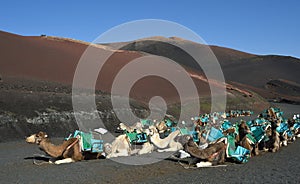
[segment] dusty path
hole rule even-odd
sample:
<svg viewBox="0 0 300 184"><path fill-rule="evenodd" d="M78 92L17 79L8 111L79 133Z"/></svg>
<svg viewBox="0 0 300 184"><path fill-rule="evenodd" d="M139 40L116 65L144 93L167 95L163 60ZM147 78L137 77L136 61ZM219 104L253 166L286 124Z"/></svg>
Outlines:
<svg viewBox="0 0 300 184"><path fill-rule="evenodd" d="M73 183L165 183L299 183L300 179L300 138L294 143L282 148L276 153L267 153L253 158L246 164L233 164L229 163L227 167L192 169L185 169L176 162L168 160L164 160L154 164L137 166L120 164L111 160L99 160L85 161L63 165L56 165L44 164L40 166L33 164L32 156L35 154L43 154L36 145L27 144L24 140L0 143L0 165L1 169L0 176L0 183ZM280 105L286 115L291 114L291 112L299 112L299 106Z"/></svg>
<svg viewBox="0 0 300 184"><path fill-rule="evenodd" d="M110 160L100 160L86 161L63 165L56 165L44 164L40 166L33 164L32 157L34 153L41 153L35 145L29 145L22 141L2 143L0 145L0 153L1 159L0 164L1 168L0 179L0 184L7 183L163 183L215 183L219 182L224 183L298 183L300 179L300 157L299 153L300 147L300 139L287 147L282 148L278 153L269 153L252 158L247 164L230 164L226 167L193 169L186 170L176 162L165 160L151 165L133 166L121 164Z"/></svg>

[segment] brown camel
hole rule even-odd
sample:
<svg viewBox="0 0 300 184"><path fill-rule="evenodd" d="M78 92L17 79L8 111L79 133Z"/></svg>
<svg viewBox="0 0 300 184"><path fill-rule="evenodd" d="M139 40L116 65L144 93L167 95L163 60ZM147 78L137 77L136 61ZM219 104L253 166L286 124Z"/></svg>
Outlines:
<svg viewBox="0 0 300 184"><path fill-rule="evenodd" d="M102 155L99 153L95 153L81 152L80 146L78 138L71 138L68 140L59 145L53 145L45 132L40 132L36 134L34 134L26 138L26 142L39 145L39 148L52 157L52 159L48 162L57 164L68 163L79 161L86 159L95 159L100 157Z"/></svg>
<svg viewBox="0 0 300 184"><path fill-rule="evenodd" d="M218 142L210 145L206 148L202 150L194 143L192 137L185 146L185 151L187 152L194 157L195 157L201 160L206 160L209 162L213 162L216 164L220 164L225 162L225 158L226 144L223 142Z"/></svg>
<svg viewBox="0 0 300 184"><path fill-rule="evenodd" d="M280 135L276 130L275 128L274 130L272 130L270 137L269 135L269 140L266 142L265 151L277 152L279 150L280 146Z"/></svg>
<svg viewBox="0 0 300 184"><path fill-rule="evenodd" d="M166 121L162 121L158 123L156 123L156 127L159 132L159 133L163 133L163 132L167 131L168 128L165 122Z"/></svg>
<svg viewBox="0 0 300 184"><path fill-rule="evenodd" d="M242 121L239 126L239 137L238 135L239 140L237 140L241 146L249 150L250 150L251 156L259 155L258 144L257 142L252 142L246 135L251 133L250 129L246 123L245 121Z"/></svg>

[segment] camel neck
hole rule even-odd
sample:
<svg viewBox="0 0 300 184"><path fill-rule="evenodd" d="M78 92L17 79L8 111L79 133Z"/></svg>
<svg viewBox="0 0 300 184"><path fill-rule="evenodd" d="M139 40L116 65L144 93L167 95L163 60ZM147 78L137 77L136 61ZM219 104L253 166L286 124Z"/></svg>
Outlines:
<svg viewBox="0 0 300 184"><path fill-rule="evenodd" d="M52 142L48 139L45 139L41 141L39 147L49 155L53 157L57 157L61 156L64 150L61 145L57 146L51 143Z"/></svg>

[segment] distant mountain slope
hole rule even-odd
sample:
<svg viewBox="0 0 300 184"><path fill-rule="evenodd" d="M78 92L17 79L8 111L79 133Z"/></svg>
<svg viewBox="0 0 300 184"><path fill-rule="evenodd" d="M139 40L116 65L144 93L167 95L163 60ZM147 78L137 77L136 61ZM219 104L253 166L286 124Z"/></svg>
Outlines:
<svg viewBox="0 0 300 184"><path fill-rule="evenodd" d="M300 60L296 58L285 56L267 55L263 56L251 54L227 48L215 46L209 46L217 58L222 68L225 78L228 83L236 84L240 83L243 88L255 91L256 92L268 99L276 99L283 95L285 100L295 103L300 103L300 101L296 100L293 96L300 96L299 92L292 92L289 90L283 90L277 91L276 96L271 89L265 87L270 80L276 80L281 79L293 82L298 85L300 84ZM124 43L120 43L104 44L113 48L118 47L123 44L124 46L120 49L128 50L139 51L162 56L167 57L181 64L194 69L198 71L203 72L201 68L198 67L193 58L184 51L179 48L174 46L173 43L179 44L179 46L183 45L189 48L195 48L199 50L204 49L203 45L182 39L172 38L155 37L158 41L152 40L154 38L137 40L132 42Z"/></svg>
<svg viewBox="0 0 300 184"><path fill-rule="evenodd" d="M41 35L43 36L21 36L4 32L0 32L0 73L4 81L9 77L13 77L14 79L23 78L60 83L68 85L72 84L74 73L81 56L89 44L85 42L70 39ZM98 78L96 85L96 89L107 93L111 92L112 85L114 78L123 66L135 59L145 55L145 53L138 51L132 51L120 50L116 51L107 46L93 45L93 49L98 53L114 53L105 63ZM137 81L131 90L130 97L146 103L154 96L160 96L164 98L168 104L176 104L181 100L175 87L168 81L158 77L150 76ZM207 81L201 72L194 69L190 66L186 64L186 69L189 73L197 87L198 94L206 104L206 110L209 110L209 107L211 92ZM261 103L265 102L256 95L233 86L227 85L227 93L229 101L247 105L252 104L246 102L255 101ZM170 51L169 47L164 45L152 45L160 50L164 48L166 49L165 53L169 53L170 58L174 53ZM240 52L238 58L242 57L249 57L252 55ZM182 41L177 38L172 38L173 41L181 43ZM179 54L174 56L184 59L187 57ZM226 54L225 52L226 58L230 58L235 57L231 54ZM184 43L190 44L195 42L184 41ZM175 77L179 71L174 71ZM218 86L218 81L212 84ZM221 52L223 48L217 48ZM191 100L196 97L190 97Z"/></svg>
<svg viewBox="0 0 300 184"><path fill-rule="evenodd" d="M161 37L149 37L151 38L146 38L130 42L110 43L101 44L113 48L111 49L116 49L136 51L140 51L161 56L167 57L181 64L191 68L201 70L198 65L195 61L187 52L176 46L177 45L183 48L200 50L199 52L203 51L204 53L207 52L208 47L205 45L190 41L174 37L169 38ZM217 46L210 46L210 48L220 62L221 65L227 65L238 60L256 57L256 55L251 54L231 49Z"/></svg>

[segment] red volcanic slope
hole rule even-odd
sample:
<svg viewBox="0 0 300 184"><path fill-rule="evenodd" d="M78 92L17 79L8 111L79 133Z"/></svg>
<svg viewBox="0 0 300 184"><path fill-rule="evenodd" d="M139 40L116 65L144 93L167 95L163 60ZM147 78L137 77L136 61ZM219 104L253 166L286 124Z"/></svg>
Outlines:
<svg viewBox="0 0 300 184"><path fill-rule="evenodd" d="M26 37L12 34L4 32L0 32L0 48L1 52L0 59L0 73L3 77L8 76L36 79L40 80L57 82L67 84L72 84L74 74L77 64L88 45L88 43L68 39L44 36ZM179 100L179 97L176 88L166 80L158 77L145 77L137 82L131 90L131 97L147 102L152 96L162 96L169 103L175 102ZM142 56L142 53L134 51L122 51L124 50L115 52L113 54L105 63L102 69L96 85L96 89L106 92L111 92L111 88L114 78L121 68L131 61ZM210 90L207 82L199 72L188 69L192 74L201 77L192 77L197 87L199 95L207 97L210 95ZM113 51L103 46L98 45L92 48L97 52L107 54L112 53ZM174 71L176 76L176 71Z"/></svg>

